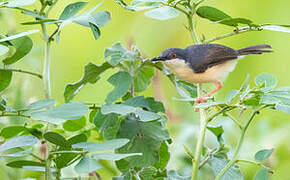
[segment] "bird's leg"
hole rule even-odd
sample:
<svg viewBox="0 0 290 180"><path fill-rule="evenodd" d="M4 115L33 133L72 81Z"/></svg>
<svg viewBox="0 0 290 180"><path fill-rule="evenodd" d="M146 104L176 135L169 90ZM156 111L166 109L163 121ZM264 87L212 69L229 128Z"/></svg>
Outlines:
<svg viewBox="0 0 290 180"><path fill-rule="evenodd" d="M222 83L219 81L217 81L215 82L216 88L209 92L204 95L204 97L208 97L220 90L222 87Z"/></svg>
<svg viewBox="0 0 290 180"><path fill-rule="evenodd" d="M202 96L197 98L195 101L196 104L203 102L207 102L207 98L218 91L222 88L222 83L219 81L217 81L215 82L216 88L214 89Z"/></svg>

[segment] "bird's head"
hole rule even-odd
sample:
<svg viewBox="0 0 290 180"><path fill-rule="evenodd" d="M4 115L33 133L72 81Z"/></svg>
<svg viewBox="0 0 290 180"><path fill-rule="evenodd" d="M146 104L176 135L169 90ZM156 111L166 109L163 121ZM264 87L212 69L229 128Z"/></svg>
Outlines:
<svg viewBox="0 0 290 180"><path fill-rule="evenodd" d="M162 55L156 58L153 58L152 61L165 61L175 59L185 59L185 54L183 49L175 48L171 48L167 49L160 54Z"/></svg>

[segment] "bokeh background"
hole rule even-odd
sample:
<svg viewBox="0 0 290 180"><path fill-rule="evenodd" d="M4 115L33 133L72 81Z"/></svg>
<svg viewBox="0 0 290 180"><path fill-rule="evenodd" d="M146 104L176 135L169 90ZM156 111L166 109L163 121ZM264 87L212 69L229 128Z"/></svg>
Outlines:
<svg viewBox="0 0 290 180"><path fill-rule="evenodd" d="M102 33L101 38L95 41L90 29L74 24L65 27L62 32L60 44L53 43L52 54L52 96L60 103L64 102L63 94L66 84L80 80L84 65L90 62L97 64L104 62L104 50L116 42L121 42L125 45L133 39L135 43L146 57L158 56L162 50L172 47L183 48L193 43L185 27L186 19L181 15L175 19L164 21L155 20L145 17L143 13L126 11L112 0L104 0L103 5L97 10L108 10L112 16L112 20L108 25L101 29ZM271 31L263 31L261 32L250 32L228 38L217 42L237 49L261 43L266 43L272 45L275 53L258 56L249 56L240 61L235 69L224 82L224 88L215 96L221 101L230 90L239 88L247 74L251 74L251 84L256 75L265 72L272 74L278 79L278 86L290 86L290 57L289 53L290 45L290 34ZM275 148L274 154L267 163L272 166L275 172L270 178L276 180L290 180L290 115L266 109L261 115L257 116L249 129L240 154L241 159L254 159L254 154L259 150L265 148ZM174 86L159 71L151 87L145 92L146 96L154 96L165 103L169 117L168 126L174 143L170 146L171 158L169 165L169 169L178 169L180 173L187 174L190 169L190 163L186 159L182 145L185 144L192 149L195 143L195 139L198 128L198 113L194 113L191 106L186 103L174 101L172 97L179 97ZM273 1L269 0L235 0L207 0L204 4L210 5L222 10L232 16L249 18L258 24L268 23L281 24L290 24L290 0ZM13 107L21 107L37 99L43 98L43 88L40 80L28 75L15 74L11 86L4 92ZM95 102L103 104L107 93L113 88L106 80L114 72L110 71L103 75L101 81L94 85L86 85L77 96L75 100L86 102ZM31 21L32 18L10 10L1 10L0 33L17 32L33 29L39 29L38 25L32 27L22 26L19 22ZM42 70L43 43L41 33L30 35L34 43L34 49L26 58L14 65L14 67L38 72ZM212 23L204 19L197 18L196 22L198 35L210 38L234 30L229 27ZM229 147L234 147L240 132L229 119L221 119L214 122L224 125L225 133L224 138ZM5 167L3 159L0 163L0 176L6 179L25 177L26 172ZM242 165L242 170L247 180L252 178L259 167L248 165ZM51 13L51 18L57 18L65 6L75 1L60 1ZM217 145L214 137L207 131L206 144L210 147ZM115 174L109 170L101 170L104 179L109 179ZM23 119L10 119L10 123L17 124L23 124ZM101 2L96 0L90 0L87 9ZM1 119L0 126L2 127L9 122ZM247 117L247 113L242 116L236 115L242 121ZM206 89L213 87L210 85L205 85ZM31 8L39 6L36 2ZM53 31L55 27L52 28L48 30Z"/></svg>

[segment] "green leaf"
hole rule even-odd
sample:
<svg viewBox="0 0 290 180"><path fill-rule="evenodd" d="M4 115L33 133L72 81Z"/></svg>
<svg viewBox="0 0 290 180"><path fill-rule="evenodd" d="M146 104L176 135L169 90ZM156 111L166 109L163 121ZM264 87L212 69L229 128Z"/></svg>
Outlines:
<svg viewBox="0 0 290 180"><path fill-rule="evenodd" d="M0 157L15 157L13 158L17 157L21 157L29 155L31 153L32 149L28 149L26 150L17 152L8 154L1 154Z"/></svg>
<svg viewBox="0 0 290 180"><path fill-rule="evenodd" d="M290 105L278 104L276 104L275 107L276 110L289 114L290 114Z"/></svg>
<svg viewBox="0 0 290 180"><path fill-rule="evenodd" d="M259 75L255 78L255 81L256 85L260 85L264 83L265 83L265 87L268 88L272 89L273 88L276 86L277 82L276 83L276 78L274 77L270 74L266 73L263 73Z"/></svg>
<svg viewBox="0 0 290 180"><path fill-rule="evenodd" d="M64 137L57 133L53 132L48 132L44 134L44 138L51 143L56 145L59 146L67 147L71 147L71 145Z"/></svg>
<svg viewBox="0 0 290 180"><path fill-rule="evenodd" d="M60 169L65 167L78 156L78 154L72 153L64 153L66 154L62 154L56 157L55 161L56 165L56 167ZM82 142L86 142L87 140L87 136L84 134L79 134L72 137L67 140L70 144L74 144ZM58 150L60 151L64 151L66 150L71 151L71 148L63 147L59 147Z"/></svg>
<svg viewBox="0 0 290 180"><path fill-rule="evenodd" d="M260 162L264 162L265 161L271 156L274 151L273 147L272 149L265 149L258 151L255 155L255 159Z"/></svg>
<svg viewBox="0 0 290 180"><path fill-rule="evenodd" d="M64 130L72 132L78 131L82 129L86 126L86 119L84 116L79 119L73 120L67 120L67 121L63 123L63 126Z"/></svg>
<svg viewBox="0 0 290 180"><path fill-rule="evenodd" d="M7 88L9 85L11 81L12 77L12 71L5 70L1 70L0 68L0 92Z"/></svg>
<svg viewBox="0 0 290 180"><path fill-rule="evenodd" d="M127 144L130 141L127 139L122 138L124 139L117 139L109 140L105 142L101 143L97 143L83 142L75 144L72 145L73 148L80 148L90 152L98 151L113 150L121 147Z"/></svg>
<svg viewBox="0 0 290 180"><path fill-rule="evenodd" d="M75 102L74 103L70 103L61 105L44 111L40 111L31 113L31 118L35 119L36 120L40 120L48 122L55 124L60 124L65 120L79 119L80 118L85 115L88 111L88 107L81 103Z"/></svg>
<svg viewBox="0 0 290 180"><path fill-rule="evenodd" d="M4 5L7 7L20 7L29 5L33 4L36 0L8 0Z"/></svg>
<svg viewBox="0 0 290 180"><path fill-rule="evenodd" d="M164 179L167 180L189 180L192 178L189 176L185 177L178 174L178 172L174 170L171 170L167 172L167 178Z"/></svg>
<svg viewBox="0 0 290 180"><path fill-rule="evenodd" d="M245 24L251 26L252 22L253 23L251 20L245 18L226 18L228 19L219 20L221 21L216 21L216 23L220 23L222 24L236 27L240 25L241 24Z"/></svg>
<svg viewBox="0 0 290 180"><path fill-rule="evenodd" d="M75 95L79 92L82 87L88 83L94 84L95 83L100 79L100 74L107 70L107 69L111 68L111 66L110 64L106 62L99 66L96 65L91 63L87 64L84 69L84 73L82 79L77 82L72 84L68 84L65 89L64 95L65 99L65 102L68 102L73 99Z"/></svg>
<svg viewBox="0 0 290 180"><path fill-rule="evenodd" d="M93 122L97 128L99 132L102 132L108 128L113 126L118 123L118 115L113 113L105 115L104 115L99 111L94 118Z"/></svg>
<svg viewBox="0 0 290 180"><path fill-rule="evenodd" d="M84 157L83 157L75 167L75 171L80 174L86 173L86 174L94 171L103 167L94 159L89 158L91 157L86 156Z"/></svg>
<svg viewBox="0 0 290 180"><path fill-rule="evenodd" d="M107 62L113 66L114 66L118 65L120 62L125 61L133 61L139 58L139 52L137 51L129 51L122 46L121 43L116 43L110 48L106 48L104 57L109 61Z"/></svg>
<svg viewBox="0 0 290 180"><path fill-rule="evenodd" d="M267 168L264 168L264 167L260 169L256 175L255 174L254 180L268 180L268 172Z"/></svg>
<svg viewBox="0 0 290 180"><path fill-rule="evenodd" d="M261 28L265 30L277 31L282 32L290 33L290 26L288 25L279 25L265 24L267 25L262 25Z"/></svg>
<svg viewBox="0 0 290 180"><path fill-rule="evenodd" d="M170 159L170 155L168 146L166 142L164 142L166 141L162 142L159 150L159 162L154 165L157 169L165 169Z"/></svg>
<svg viewBox="0 0 290 180"><path fill-rule="evenodd" d="M133 156L137 156L142 155L142 153L138 153L124 154L107 154L103 153L101 154L94 154L93 153L92 158L98 159L109 160L115 161L129 157Z"/></svg>
<svg viewBox="0 0 290 180"><path fill-rule="evenodd" d="M139 108L136 108L134 107L121 104L114 104L112 105L106 105L102 106L101 110L102 114L107 114L114 113L123 115L123 116L128 114L133 113L137 115L140 119L140 121L144 121L144 122L148 121L152 121L160 118L162 117L158 114L148 111L143 110Z"/></svg>
<svg viewBox="0 0 290 180"><path fill-rule="evenodd" d="M167 130L163 126L161 122L153 121L155 122L140 122L136 117L132 116L128 116L122 121L117 137L120 138L126 138L131 139L129 143L123 147L117 150L118 153L142 153L142 156L137 156L129 157L123 160L128 161L130 168L138 167L142 168L143 167L151 166L159 162L160 157L159 153L162 142L169 140L169 134Z"/></svg>
<svg viewBox="0 0 290 180"><path fill-rule="evenodd" d="M25 37L25 36L39 32L39 30L28 30L30 31L23 32L16 34L6 37L5 37L1 39L0 38L0 42L10 41L21 37Z"/></svg>
<svg viewBox="0 0 290 180"><path fill-rule="evenodd" d="M61 14L59 18L61 20L65 20L70 18L77 14L86 4L87 6L87 2L74 2L76 3L72 3L68 5L67 5Z"/></svg>
<svg viewBox="0 0 290 180"><path fill-rule="evenodd" d="M213 106L221 105L225 105L227 103L224 101L214 101L216 102L212 102L200 103L195 105L196 108L207 108Z"/></svg>
<svg viewBox="0 0 290 180"><path fill-rule="evenodd" d="M148 103L147 99L143 96L138 96L136 97L135 97L128 99L122 103L122 104L135 107L140 107L148 109L150 109L149 103Z"/></svg>
<svg viewBox="0 0 290 180"><path fill-rule="evenodd" d="M241 92L238 90L231 90L226 96L226 102L230 102Z"/></svg>
<svg viewBox="0 0 290 180"><path fill-rule="evenodd" d="M110 92L107 96L106 100L104 101L107 103L111 103L117 100L125 95L128 91L129 90L132 83L132 78L128 72L120 71L122 72L118 72L110 77L107 81L114 86L115 86L114 90Z"/></svg>
<svg viewBox="0 0 290 180"><path fill-rule="evenodd" d="M236 180L244 180L243 176L239 168L238 168L234 165L231 167L230 167L228 171L222 176L221 180L231 180L229 179ZM213 170L216 177L222 169L227 165L228 161L228 160L212 156L210 159L212 170L213 168Z"/></svg>
<svg viewBox="0 0 290 180"><path fill-rule="evenodd" d="M3 61L4 64L9 65L14 63L18 61L28 54L31 51L33 44L32 40L27 36L25 36L9 41L13 46L16 50L14 54L10 57L8 57L5 59Z"/></svg>
<svg viewBox="0 0 290 180"><path fill-rule="evenodd" d="M153 67L145 66L141 66L137 72L136 73L134 77L134 88L135 92L141 92L147 89L147 88L151 82L152 79L154 75L154 71Z"/></svg>
<svg viewBox="0 0 290 180"><path fill-rule="evenodd" d="M211 131L217 138L218 142L221 143L223 142L222 135L224 132L223 128L224 127L220 126L215 127L207 126L207 129Z"/></svg>
<svg viewBox="0 0 290 180"><path fill-rule="evenodd" d="M115 0L115 2L116 2L122 6L124 8L131 11L140 11L156 7L160 6L161 2L166 2L166 0L136 0L132 1L131 5L129 5L122 0Z"/></svg>
<svg viewBox="0 0 290 180"><path fill-rule="evenodd" d="M46 169L45 166L24 166L21 168L26 169L31 171L40 172L45 172ZM56 169L52 168L49 170L54 173L56 172Z"/></svg>
<svg viewBox="0 0 290 180"><path fill-rule="evenodd" d="M200 17L208 19L208 20L216 22L216 21L220 21L226 19L230 19L231 17L225 13L213 7L207 6L202 6L198 8L196 12L199 17L200 15Z"/></svg>
<svg viewBox="0 0 290 180"><path fill-rule="evenodd" d="M98 26L99 28L103 27L109 23L111 19L111 16L109 12L107 11L99 11L101 12L96 12L96 13L92 15L94 20L93 23L94 24Z"/></svg>
<svg viewBox="0 0 290 180"><path fill-rule="evenodd" d="M145 167L143 168L142 169L142 170L138 172L139 177L142 179L147 180L154 179L161 180L158 178L154 178L154 175L158 172L156 168L152 167ZM163 178L161 179L163 180Z"/></svg>
<svg viewBox="0 0 290 180"><path fill-rule="evenodd" d="M9 53L9 48L6 46L0 44L0 56L1 56L7 53L8 51Z"/></svg>
<svg viewBox="0 0 290 180"><path fill-rule="evenodd" d="M158 101L154 101L156 100L152 97L147 97L146 99L149 105L151 111L156 113L160 112L165 113L165 109L163 103Z"/></svg>
<svg viewBox="0 0 290 180"><path fill-rule="evenodd" d="M6 165L10 167L17 168L23 168L23 166L42 166L46 165L43 163L32 161L24 160L20 160L18 161L14 161L10 162L7 164Z"/></svg>
<svg viewBox="0 0 290 180"><path fill-rule="evenodd" d="M2 137L7 139L10 138L14 137L15 136L24 131L26 131L26 128L22 126L9 126L2 128L2 129L0 133L0 137L1 135Z"/></svg>
<svg viewBox="0 0 290 180"><path fill-rule="evenodd" d="M38 101L37 101L27 106L28 109L31 110L37 110L47 108L53 106L56 102L56 100L54 99L43 99Z"/></svg>
<svg viewBox="0 0 290 180"><path fill-rule="evenodd" d="M92 23L89 23L91 29L93 33L94 37L96 40L100 37L101 33L101 32L98 26Z"/></svg>
<svg viewBox="0 0 290 180"><path fill-rule="evenodd" d="M172 7L165 6L155 9L145 12L145 15L151 18L159 20L166 20L177 17L179 15L178 11L174 8Z"/></svg>
<svg viewBox="0 0 290 180"><path fill-rule="evenodd" d="M30 135L26 135L22 136L19 136L8 140L3 143L0 147L0 152L2 152L6 150L14 148L27 146L31 146L37 143L38 141L39 140L35 137Z"/></svg>

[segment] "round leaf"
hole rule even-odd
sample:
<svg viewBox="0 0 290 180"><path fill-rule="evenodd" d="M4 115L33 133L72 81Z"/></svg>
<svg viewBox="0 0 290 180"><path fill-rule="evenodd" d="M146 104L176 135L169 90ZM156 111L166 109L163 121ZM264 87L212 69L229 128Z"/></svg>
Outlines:
<svg viewBox="0 0 290 180"><path fill-rule="evenodd" d="M166 6L162 7L155 9L145 12L145 15L151 18L159 20L166 20L177 17L179 14L177 10L172 7L171 7Z"/></svg>
<svg viewBox="0 0 290 180"><path fill-rule="evenodd" d="M274 149L265 149L258 151L255 155L255 159L258 161L262 162L267 160L271 155L274 151Z"/></svg>
<svg viewBox="0 0 290 180"><path fill-rule="evenodd" d="M86 156L84 157L83 157L75 167L75 171L78 173L82 174L83 173L89 173L101 168L103 167L94 159L89 158L91 157Z"/></svg>
<svg viewBox="0 0 290 180"><path fill-rule="evenodd" d="M10 57L7 58L3 60L3 63L7 65L12 64L18 61L28 54L31 51L33 44L32 40L27 36L25 36L9 41L13 46L16 50L14 54Z"/></svg>
<svg viewBox="0 0 290 180"><path fill-rule="evenodd" d="M9 51L9 48L6 46L0 44L0 56L4 55L5 54Z"/></svg>
<svg viewBox="0 0 290 180"><path fill-rule="evenodd" d="M56 100L54 99L42 99L44 100L40 100L35 102L31 104L27 107L29 110L36 110L46 108L52 106L56 103Z"/></svg>
<svg viewBox="0 0 290 180"><path fill-rule="evenodd" d="M3 143L0 147L0 152L10 149L18 147L30 146L36 144L38 140L37 139L37 138L31 135L23 135L25 136L20 136L10 139Z"/></svg>
<svg viewBox="0 0 290 180"><path fill-rule="evenodd" d="M254 180L268 180L268 170L265 168L261 168L258 172L254 178Z"/></svg>
<svg viewBox="0 0 290 180"><path fill-rule="evenodd" d="M7 70L1 70L0 68L0 92L7 88L9 85L11 81L12 77L12 72Z"/></svg>
<svg viewBox="0 0 290 180"><path fill-rule="evenodd" d="M62 136L60 134L52 132L48 132L44 134L44 138L51 143L52 143L59 146L66 147L71 147L70 143Z"/></svg>
<svg viewBox="0 0 290 180"><path fill-rule="evenodd" d="M9 127L5 127L1 130L0 134L2 137L7 138L5 139L11 138L17 135L21 132L25 131L26 129L25 127L21 126L7 126Z"/></svg>
<svg viewBox="0 0 290 180"><path fill-rule="evenodd" d="M76 120L67 120L64 124L63 122L63 126L64 130L72 132L77 131L85 127L86 123L86 118L84 117L81 118Z"/></svg>

